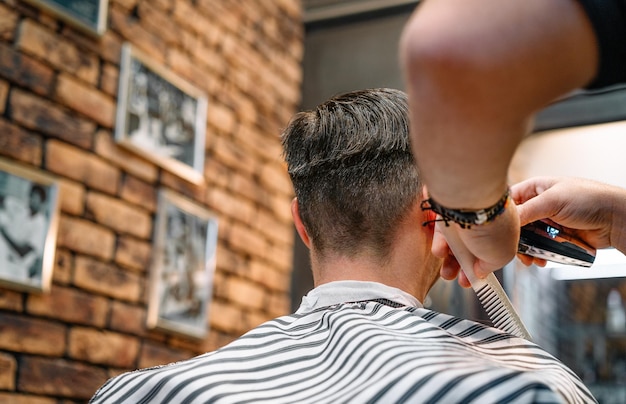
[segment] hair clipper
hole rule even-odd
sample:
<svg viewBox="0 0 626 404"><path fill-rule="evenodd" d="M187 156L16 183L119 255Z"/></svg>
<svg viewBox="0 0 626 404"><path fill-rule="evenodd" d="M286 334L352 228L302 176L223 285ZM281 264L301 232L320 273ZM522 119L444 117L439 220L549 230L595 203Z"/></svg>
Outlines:
<svg viewBox="0 0 626 404"><path fill-rule="evenodd" d="M572 230L546 219L533 222L522 227L518 248L518 252L527 255L567 265L574 265L584 267L591 267L595 259L596 253L596 249L590 246L580 239L574 236Z"/></svg>

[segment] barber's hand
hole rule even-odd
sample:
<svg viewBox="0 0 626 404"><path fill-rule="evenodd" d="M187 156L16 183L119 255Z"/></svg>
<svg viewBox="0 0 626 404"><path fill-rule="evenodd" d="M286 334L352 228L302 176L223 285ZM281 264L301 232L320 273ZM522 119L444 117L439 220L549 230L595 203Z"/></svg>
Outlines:
<svg viewBox="0 0 626 404"><path fill-rule="evenodd" d="M562 177L535 177L515 185L511 187L511 195L518 205L518 210L521 226L534 221L547 218L563 226L573 229L575 235L595 248L604 248L612 246L611 233L613 226L614 216L617 216L616 205L620 204L619 197L622 205L626 202L626 190L587 179ZM522 259L523 264L542 263L527 257Z"/></svg>
<svg viewBox="0 0 626 404"><path fill-rule="evenodd" d="M448 280L452 280L458 276L460 286L469 287L469 282L461 270L459 264L451 251L456 248L467 250L473 257L472 267L464 270L472 270L477 277L483 278L493 271L500 269L515 257L519 240L520 228L517 210L513 201L509 201L505 211L491 222L478 226L473 226L469 229L462 229L455 223L451 223L445 232L452 231L456 232L456 239L464 245L457 247L453 245L451 249L444 235L436 229L433 241L432 251L435 256L445 259L440 273L441 277Z"/></svg>

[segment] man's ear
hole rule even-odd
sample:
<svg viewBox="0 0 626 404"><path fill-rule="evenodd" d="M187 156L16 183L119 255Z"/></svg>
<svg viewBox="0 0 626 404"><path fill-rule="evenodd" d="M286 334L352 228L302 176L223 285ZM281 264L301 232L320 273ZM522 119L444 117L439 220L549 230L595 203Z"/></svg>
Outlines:
<svg viewBox="0 0 626 404"><path fill-rule="evenodd" d="M432 211L433 210L422 210L423 223L425 223L430 232L434 232L435 226L435 221L437 218L437 214ZM422 190L420 197L420 206L422 201L428 199L428 194L427 189L425 185L423 185Z"/></svg>
<svg viewBox="0 0 626 404"><path fill-rule="evenodd" d="M297 198L293 198L291 205L291 209L292 215L296 229L300 237L307 248L311 249L311 242L308 233L305 228L299 213L299 207Z"/></svg>

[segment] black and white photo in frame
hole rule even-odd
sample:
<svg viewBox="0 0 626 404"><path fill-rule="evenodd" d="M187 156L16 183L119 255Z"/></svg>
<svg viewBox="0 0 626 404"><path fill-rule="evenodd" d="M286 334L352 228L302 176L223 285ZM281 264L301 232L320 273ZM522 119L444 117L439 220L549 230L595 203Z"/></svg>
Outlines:
<svg viewBox="0 0 626 404"><path fill-rule="evenodd" d="M148 315L148 327L160 329L192 337L203 338L208 331L208 311L212 294L216 257L218 221L212 213L202 206L182 196L162 188L159 194L159 200L155 225L154 247L155 251L150 271L150 291Z"/></svg>
<svg viewBox="0 0 626 404"><path fill-rule="evenodd" d="M106 30L108 4L108 0L26 0L29 2L51 13L67 23L80 29L92 35L99 36L103 35Z"/></svg>
<svg viewBox="0 0 626 404"><path fill-rule="evenodd" d="M192 85L155 62L127 42L122 48L115 136L117 142L167 170L192 183L199 183L203 181L207 103L206 95Z"/></svg>
<svg viewBox="0 0 626 404"><path fill-rule="evenodd" d="M45 292L49 290L54 263L58 225L58 186L53 178L41 171L0 158L0 286L26 291Z"/></svg>

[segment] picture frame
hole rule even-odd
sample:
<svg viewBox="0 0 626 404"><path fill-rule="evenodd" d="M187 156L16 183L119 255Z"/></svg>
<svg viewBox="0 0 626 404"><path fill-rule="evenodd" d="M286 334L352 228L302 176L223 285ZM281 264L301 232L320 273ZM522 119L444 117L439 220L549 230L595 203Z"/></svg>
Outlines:
<svg viewBox="0 0 626 404"><path fill-rule="evenodd" d="M0 157L0 286L22 291L43 293L49 291L52 277L59 219L59 188L56 179L41 171Z"/></svg>
<svg viewBox="0 0 626 404"><path fill-rule="evenodd" d="M212 296L214 271L215 273L218 227L218 221L215 215L204 207L178 194L166 189L160 189L154 233L154 252L150 270L149 304L147 319L147 327L194 338L202 339L207 335L209 326L208 319L208 311Z"/></svg>
<svg viewBox="0 0 626 404"><path fill-rule="evenodd" d="M25 0L30 3L49 12L67 23L93 36L102 36L106 30L107 24L108 0Z"/></svg>
<svg viewBox="0 0 626 404"><path fill-rule="evenodd" d="M178 176L192 183L200 184L204 181L205 136L207 113L207 97L203 92L154 61L126 42L122 47L115 135L116 142Z"/></svg>

